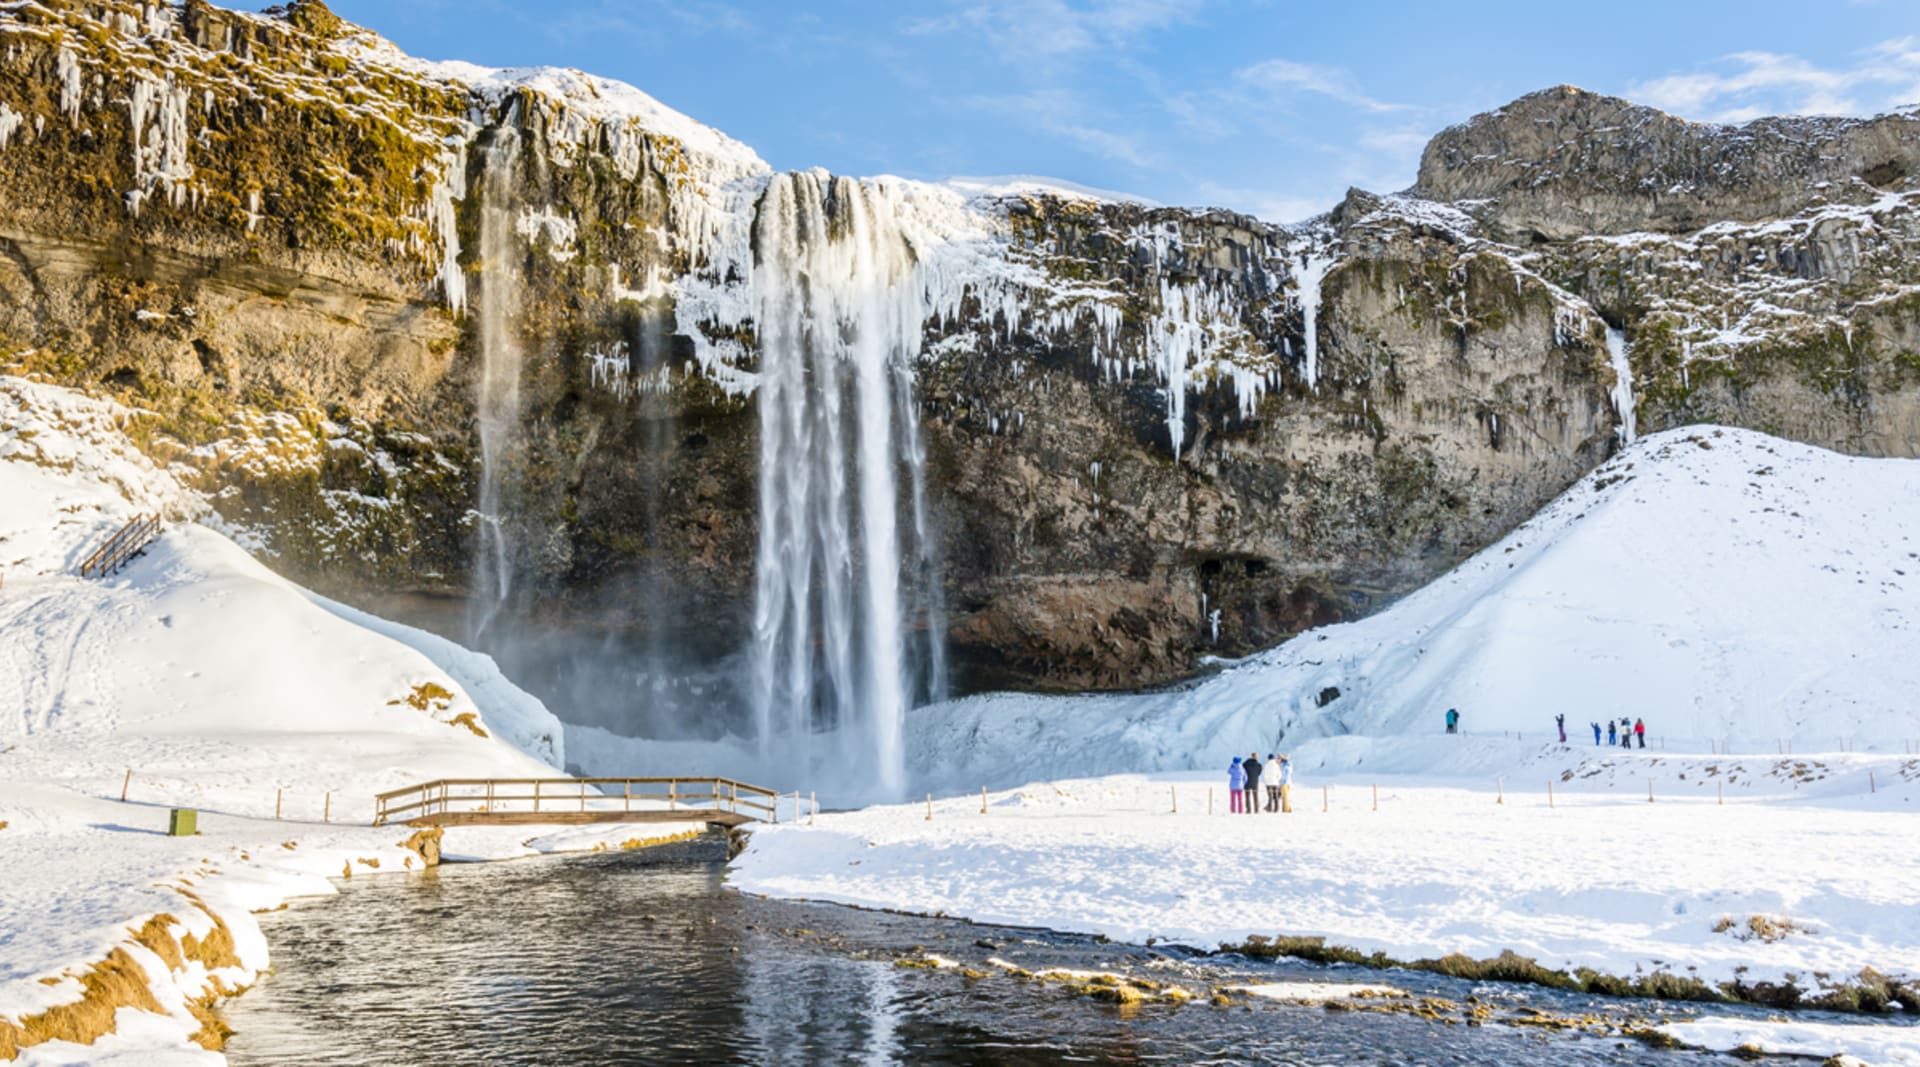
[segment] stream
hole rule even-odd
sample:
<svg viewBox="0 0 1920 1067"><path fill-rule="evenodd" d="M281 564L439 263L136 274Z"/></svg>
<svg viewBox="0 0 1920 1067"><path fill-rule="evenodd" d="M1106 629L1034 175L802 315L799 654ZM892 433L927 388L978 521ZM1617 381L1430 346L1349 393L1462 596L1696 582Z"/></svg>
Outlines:
<svg viewBox="0 0 1920 1067"><path fill-rule="evenodd" d="M342 882L338 897L312 898L260 918L273 952L273 971L222 1011L235 1032L225 1051L234 1065L273 1064L1050 1064L1734 1064L1732 1057L1658 1048L1615 1034L1514 1025L1545 1014L1638 1023L1689 1016L1693 1006L1585 996L1525 986L1485 984L1411 972L1245 959L1102 943L1082 937L750 897L727 889L724 841L712 834L698 840L634 851L468 865ZM1443 1020L1401 1011L1350 1012L1247 998L1216 1007L1206 992L1223 984L1285 981L1380 983L1454 1006ZM1200 995L1187 1004L1111 1005L1059 985L999 974L991 958L1034 970L1056 967L1119 972L1190 988ZM898 965L928 953L952 959L989 977ZM1466 1021L1475 1004L1490 1011L1483 1026Z"/></svg>

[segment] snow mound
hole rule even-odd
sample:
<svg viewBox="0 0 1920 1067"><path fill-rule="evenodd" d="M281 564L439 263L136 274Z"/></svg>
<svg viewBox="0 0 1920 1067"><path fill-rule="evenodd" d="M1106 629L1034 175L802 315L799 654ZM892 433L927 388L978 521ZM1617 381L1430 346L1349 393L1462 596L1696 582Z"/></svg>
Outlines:
<svg viewBox="0 0 1920 1067"><path fill-rule="evenodd" d="M134 411L58 388L11 377L0 382L0 600L0 736L9 777L65 785L98 795L113 792L130 767L146 800L247 813L272 812L280 790L316 804L330 791L335 817L370 818L373 793L444 774L548 775L563 759L560 724L537 700L506 682L490 660L429 635L325 601L275 575L221 533L190 520L205 510L198 497L132 447L123 430ZM159 512L170 520L162 536L117 574L101 581L76 576L76 563L121 525L142 512Z"/></svg>
<svg viewBox="0 0 1920 1067"><path fill-rule="evenodd" d="M1658 433L1628 446L1511 534L1384 612L1362 621L1317 629L1200 682L1158 693L1057 698L997 693L929 708L909 717L909 770L923 786L968 790L1058 776L1225 766L1232 756L1310 745L1309 766L1462 771L1506 757L1488 740L1515 735L1550 741L1554 714L1566 714L1570 740L1591 742L1590 722L1644 717L1654 745L1695 752L1900 752L1920 735L1920 713L1909 698L1920 684L1920 517L1920 461L1853 458L1743 430L1697 427ZM1466 737L1444 750L1435 743L1447 708L1460 708Z"/></svg>

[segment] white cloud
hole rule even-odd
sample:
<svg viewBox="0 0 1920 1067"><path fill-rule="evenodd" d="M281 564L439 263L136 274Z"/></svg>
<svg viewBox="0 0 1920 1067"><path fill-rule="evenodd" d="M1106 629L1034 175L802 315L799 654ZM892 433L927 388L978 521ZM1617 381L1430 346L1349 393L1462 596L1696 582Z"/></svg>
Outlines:
<svg viewBox="0 0 1920 1067"><path fill-rule="evenodd" d="M1189 21L1202 5L1192 0L1090 0L1080 5L1064 0L976 0L946 14L909 21L905 29L909 35L965 34L983 37L998 50L1013 57L1064 56L1100 48L1124 48L1143 34Z"/></svg>
<svg viewBox="0 0 1920 1067"><path fill-rule="evenodd" d="M1243 90L1275 96L1284 96L1299 92L1318 94L1361 109L1378 112L1404 110L1404 106L1384 102L1367 95L1359 90L1348 73L1338 68L1275 58L1243 68L1235 73L1234 80Z"/></svg>
<svg viewBox="0 0 1920 1067"><path fill-rule="evenodd" d="M1160 162L1131 137L1105 128L1077 94L1066 89L1044 89L1022 94L1005 96L974 96L964 102L969 108L1001 115L1039 132L1065 140L1091 155L1140 167L1158 167Z"/></svg>
<svg viewBox="0 0 1920 1067"><path fill-rule="evenodd" d="M1824 68L1795 55L1755 51L1734 53L1714 62L1724 70L1676 74L1631 84L1627 91L1631 98L1686 117L1724 122L1742 122L1764 114L1857 114L1884 110L1915 102L1920 88L1920 40L1910 36L1881 42L1856 54L1856 62L1841 68Z"/></svg>

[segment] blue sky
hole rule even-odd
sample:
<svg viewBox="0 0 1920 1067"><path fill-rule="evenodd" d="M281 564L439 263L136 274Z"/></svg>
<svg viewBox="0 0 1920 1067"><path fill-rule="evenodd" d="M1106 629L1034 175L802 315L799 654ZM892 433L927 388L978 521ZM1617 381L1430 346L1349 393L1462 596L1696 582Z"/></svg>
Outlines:
<svg viewBox="0 0 1920 1067"><path fill-rule="evenodd" d="M1912 0L1660 0L1568 5L1519 0L1478 3L1153 0L933 0L923 3L729 3L718 0L330 0L337 14L378 30L415 55L500 66L561 64L620 79L753 146L773 166L936 179L954 175L1038 174L1182 205L1224 206L1282 221L1331 207L1349 185L1389 192L1412 181L1424 140L1441 128L1530 91L1563 82L1639 100L1693 119L1735 121L1770 113L1872 113L1920 100L1920 4Z"/></svg>

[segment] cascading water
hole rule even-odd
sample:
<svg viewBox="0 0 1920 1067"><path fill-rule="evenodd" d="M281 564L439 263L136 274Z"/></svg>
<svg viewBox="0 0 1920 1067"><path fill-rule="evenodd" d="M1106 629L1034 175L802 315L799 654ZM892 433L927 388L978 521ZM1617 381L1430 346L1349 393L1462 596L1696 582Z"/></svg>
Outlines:
<svg viewBox="0 0 1920 1067"><path fill-rule="evenodd" d="M497 126L485 153L480 188L480 280L477 319L480 365L477 392L477 424L481 461L476 523L476 545L467 618L468 644L498 644L498 635L491 632L512 590L513 554L503 510L503 491L508 471L520 447L520 383L523 358L510 324L521 303L521 280L513 261L517 250L512 194L520 151L519 134L510 121Z"/></svg>
<svg viewBox="0 0 1920 1067"><path fill-rule="evenodd" d="M820 760L820 740L834 737L840 750L823 754L849 774L867 773L872 793L898 796L903 786L902 723L917 686L937 695L945 690L934 558L932 554L911 375L925 316L914 256L885 192L853 180L811 172L775 176L762 196L754 229L753 287L760 354L760 525L754 629L752 702L763 759L802 765ZM930 640L910 643L906 634L915 615L925 616ZM905 548L898 475L904 467L909 480Z"/></svg>

